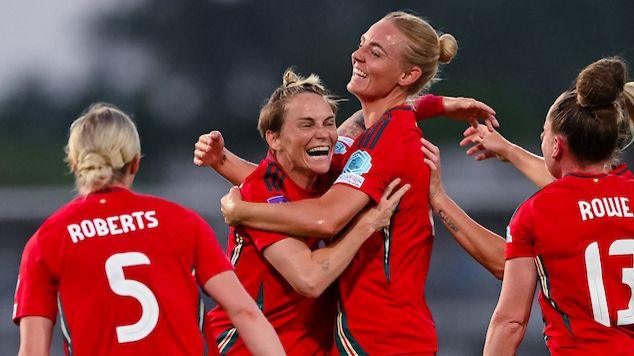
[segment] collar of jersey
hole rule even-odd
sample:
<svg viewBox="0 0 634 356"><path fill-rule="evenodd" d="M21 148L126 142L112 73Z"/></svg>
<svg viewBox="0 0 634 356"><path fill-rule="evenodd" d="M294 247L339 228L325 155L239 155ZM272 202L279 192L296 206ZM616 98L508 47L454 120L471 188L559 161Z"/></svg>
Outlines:
<svg viewBox="0 0 634 356"><path fill-rule="evenodd" d="M564 175L567 176L568 176L580 178L600 178L608 176L610 174L605 173L593 174L581 172L574 172Z"/></svg>
<svg viewBox="0 0 634 356"><path fill-rule="evenodd" d="M114 193L119 192L127 192L127 193L131 192L130 189L124 187L118 186L111 186L113 187L109 187L98 190L87 194L87 196L102 194Z"/></svg>
<svg viewBox="0 0 634 356"><path fill-rule="evenodd" d="M294 187L300 191L305 192L306 194L313 195L317 192L313 192L300 186L294 181L290 177L283 169L279 162L278 162L274 153L272 149L269 149L268 153L267 154L267 159L275 163L278 167L284 174L287 177L283 180L286 181L290 184L294 185ZM321 176L320 178L317 179L321 179Z"/></svg>

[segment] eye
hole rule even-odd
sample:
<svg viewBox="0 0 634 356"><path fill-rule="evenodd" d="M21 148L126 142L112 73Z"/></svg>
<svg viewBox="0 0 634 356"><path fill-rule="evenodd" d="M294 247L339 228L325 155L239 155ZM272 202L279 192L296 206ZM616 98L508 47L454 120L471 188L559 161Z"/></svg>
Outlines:
<svg viewBox="0 0 634 356"><path fill-rule="evenodd" d="M374 50L372 50L371 53L373 57L378 58L380 57L380 53Z"/></svg>

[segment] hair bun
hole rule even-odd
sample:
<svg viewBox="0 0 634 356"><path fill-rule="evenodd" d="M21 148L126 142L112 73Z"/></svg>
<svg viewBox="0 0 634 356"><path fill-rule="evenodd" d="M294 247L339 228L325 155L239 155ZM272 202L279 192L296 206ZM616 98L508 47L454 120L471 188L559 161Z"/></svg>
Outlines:
<svg viewBox="0 0 634 356"><path fill-rule="evenodd" d="M283 87L288 87L292 86L301 80L300 76L297 75L293 70L294 69L289 68L284 72L283 79Z"/></svg>
<svg viewBox="0 0 634 356"><path fill-rule="evenodd" d="M603 107L611 105L616 101L623 90L626 79L626 64L620 59L615 57L602 59L591 64L581 71L576 80L577 103L583 107Z"/></svg>
<svg viewBox="0 0 634 356"><path fill-rule="evenodd" d="M444 34L439 37L439 51L440 49L439 61L442 63L449 63L453 58L456 54L458 49L458 44L456 39L452 35L448 34Z"/></svg>

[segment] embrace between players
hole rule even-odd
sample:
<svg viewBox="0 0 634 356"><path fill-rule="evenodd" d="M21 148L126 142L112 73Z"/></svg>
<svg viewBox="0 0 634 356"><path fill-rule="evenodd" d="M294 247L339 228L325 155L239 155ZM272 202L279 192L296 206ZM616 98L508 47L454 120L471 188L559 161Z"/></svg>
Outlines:
<svg viewBox="0 0 634 356"><path fill-rule="evenodd" d="M412 99L435 79L440 63L448 63L458 50L456 41L451 35L440 35L420 17L395 11L372 25L361 37L359 47L352 55L353 74L346 89L359 99L362 109L336 129L337 104L315 75L304 78L289 70L260 113L258 128L270 150L258 166L245 161L226 150L219 132L201 136L195 146L194 164L211 167L236 186L222 200L222 212L231 226L226 257L222 253L211 230L197 214L164 200L131 192L130 187L139 167L140 147L135 125L123 112L109 105L94 105L71 125L66 156L80 195L49 218L24 247L13 315L21 330L20 354L48 353L53 324L59 311L67 354L203 354L203 341L198 327L202 323L209 352L231 355L256 354L434 355L438 350L433 319L425 300L425 284L433 241L433 209L461 246L497 278L503 278L501 295L487 332L484 355L513 355L524 335L537 279L541 283L540 302L546 325L544 332L548 348L553 355L584 354L634 355L634 229L630 172L614 159L632 140L633 85L627 82L627 68L621 60L609 57L591 64L578 75L573 86L557 97L546 117L542 139L543 159L508 142L493 129L498 126L492 109L472 99L425 96ZM423 137L416 121L440 115L472 123L461 145L475 144L466 152L480 159L494 157L511 162L542 189L518 208L507 230L507 241L470 219L446 193L441 183L439 149ZM197 285L219 303L201 320Z"/></svg>

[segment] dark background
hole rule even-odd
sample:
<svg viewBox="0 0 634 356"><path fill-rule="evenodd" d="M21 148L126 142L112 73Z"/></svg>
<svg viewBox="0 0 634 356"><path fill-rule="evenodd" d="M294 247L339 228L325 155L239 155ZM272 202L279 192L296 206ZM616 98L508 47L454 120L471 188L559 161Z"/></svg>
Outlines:
<svg viewBox="0 0 634 356"><path fill-rule="evenodd" d="M498 0L483 2L451 1L180 1L154 0L94 11L80 21L84 47L91 59L87 77L66 87L62 79L54 89L44 83L37 72L25 72L0 101L0 232L2 239L0 254L0 347L1 354L16 354L19 334L10 321L13 294L20 255L26 240L48 215L73 196L72 179L62 161L68 126L88 104L97 101L111 102L134 115L141 135L144 157L135 187L140 191L160 195L196 209L212 226L224 245L226 228L218 214L218 200L230 186L207 170L191 165L193 144L199 135L213 129L221 130L231 151L257 162L267 149L255 129L259 107L281 80L282 70L293 65L300 73L318 73L333 92L349 100L340 106L339 123L359 108L357 100L344 90L351 73L350 56L364 30L391 10L410 9L429 20L437 30L453 34L461 45L455 60L442 68L442 81L432 87L431 92L438 95L475 97L493 106L502 125L501 132L509 139L539 154L539 135L546 111L560 92L567 88L580 69L600 57L618 55L631 62L634 57L634 27L631 23L633 1L547 1L513 2ZM497 300L500 284L460 249L438 221L438 234L427 286L428 300L438 326L440 355L475 355L480 353L489 319ZM440 118L421 123L426 136L442 147L446 190L476 219L501 235L516 206L537 190L508 164L497 162L474 162L457 146L466 125ZM535 309L520 355L547 354L541 338L539 310ZM16 55L0 48L1 56ZM61 353L61 347L54 346L53 353Z"/></svg>

